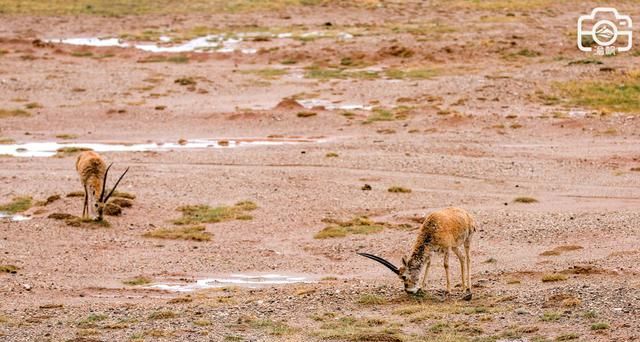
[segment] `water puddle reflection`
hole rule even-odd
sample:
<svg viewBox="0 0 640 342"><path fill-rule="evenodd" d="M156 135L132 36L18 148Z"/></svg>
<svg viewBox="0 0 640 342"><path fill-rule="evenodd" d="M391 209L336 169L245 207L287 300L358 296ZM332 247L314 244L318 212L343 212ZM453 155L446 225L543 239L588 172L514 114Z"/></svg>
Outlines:
<svg viewBox="0 0 640 342"><path fill-rule="evenodd" d="M26 221L31 219L31 217L25 216L18 214L10 215L3 212L0 212L0 221L4 221L19 222Z"/></svg>
<svg viewBox="0 0 640 342"><path fill-rule="evenodd" d="M234 148L246 146L268 146L294 144L317 142L322 142L322 140L312 139L291 139L287 138L269 139L201 139L185 140L178 143L149 143L137 144L115 143L78 143L38 142L0 145L0 155L10 155L16 157L50 157L56 155L58 151L70 148L90 149L97 152L134 152L157 151L166 151L186 149L227 148Z"/></svg>
<svg viewBox="0 0 640 342"><path fill-rule="evenodd" d="M300 283L314 283L318 281L311 277L295 275L268 274L258 275L231 274L230 276L224 277L217 277L200 279L193 283L182 284L176 283L160 283L149 286L149 288L179 292L189 292L197 290L213 288L219 288L233 286L252 288L267 287L271 286L297 284Z"/></svg>

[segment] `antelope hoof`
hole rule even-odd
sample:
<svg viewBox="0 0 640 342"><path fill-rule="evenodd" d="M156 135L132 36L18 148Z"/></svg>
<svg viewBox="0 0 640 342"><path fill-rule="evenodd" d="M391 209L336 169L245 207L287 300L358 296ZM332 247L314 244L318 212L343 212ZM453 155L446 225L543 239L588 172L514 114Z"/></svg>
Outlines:
<svg viewBox="0 0 640 342"><path fill-rule="evenodd" d="M467 290L464 295L462 299L466 301L470 301L472 298L472 294L470 290Z"/></svg>

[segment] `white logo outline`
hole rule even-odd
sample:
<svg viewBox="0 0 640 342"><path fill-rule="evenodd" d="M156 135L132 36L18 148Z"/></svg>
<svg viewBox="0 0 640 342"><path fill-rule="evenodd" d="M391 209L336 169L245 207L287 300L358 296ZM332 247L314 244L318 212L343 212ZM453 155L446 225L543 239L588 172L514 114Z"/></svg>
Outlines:
<svg viewBox="0 0 640 342"><path fill-rule="evenodd" d="M618 35L628 36L627 45L623 47L618 47L616 51L625 52L630 50L632 46L632 21L629 15L620 15L616 8L608 7L598 7L593 9L589 15L581 15L578 20L577 25L577 42L579 50L586 52L590 52L594 49L590 46L584 46L582 43L582 39L584 35L591 35L597 44L604 47L609 46L616 42ZM617 22L626 21L628 24L628 31L620 31L614 23L608 20L600 20L594 25L590 31L582 31L582 25L585 20L595 20L596 15L602 12L612 12ZM596 29L603 25L609 25L613 30L613 35L609 40L604 42L599 39L596 34L597 30Z"/></svg>

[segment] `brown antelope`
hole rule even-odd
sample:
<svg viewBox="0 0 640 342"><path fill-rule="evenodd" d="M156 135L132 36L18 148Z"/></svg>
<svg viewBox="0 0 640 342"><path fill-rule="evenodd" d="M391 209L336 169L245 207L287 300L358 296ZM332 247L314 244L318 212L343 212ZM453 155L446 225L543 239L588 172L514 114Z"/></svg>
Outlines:
<svg viewBox="0 0 640 342"><path fill-rule="evenodd" d="M444 256L444 266L446 277L446 294L450 294L449 259L449 249L453 250L460 262L462 287L465 293L464 300L472 299L470 277L470 248L471 238L476 229L474 221L470 214L463 209L450 207L432 213L425 219L412 252L409 258L402 257L403 266L398 268L388 261L380 257L366 253L358 253L358 254L376 261L382 264L399 276L404 283L406 293L414 294L424 287L431 261L432 252L442 252ZM424 272L420 287L418 286L420 275ZM465 256L460 249L460 245L464 246Z"/></svg>
<svg viewBox="0 0 640 342"><path fill-rule="evenodd" d="M127 168L117 181L109 193L105 196L106 183L109 169L111 168L112 164L107 167L103 159L98 153L91 151L84 151L78 157L76 163L76 169L78 173L85 192L84 199L83 214L83 218L87 218L89 215L94 216L98 221L102 220L104 208L107 202L124 176L128 172L129 168Z"/></svg>

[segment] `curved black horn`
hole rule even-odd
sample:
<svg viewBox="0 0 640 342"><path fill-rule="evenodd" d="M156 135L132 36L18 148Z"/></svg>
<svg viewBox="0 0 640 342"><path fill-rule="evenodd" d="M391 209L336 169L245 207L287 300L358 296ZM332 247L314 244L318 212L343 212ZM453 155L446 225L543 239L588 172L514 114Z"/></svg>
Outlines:
<svg viewBox="0 0 640 342"><path fill-rule="evenodd" d="M396 274L399 275L399 271L397 267L395 266L390 262L380 257L367 253L356 253L362 256L376 261L382 264L388 268Z"/></svg>
<svg viewBox="0 0 640 342"><path fill-rule="evenodd" d="M113 164L112 162L107 168L105 172L103 181L102 186L102 190L99 198L99 202L103 202L103 200L106 188L106 183L109 170Z"/></svg>
<svg viewBox="0 0 640 342"><path fill-rule="evenodd" d="M120 182L126 174L128 172L129 168L127 168L119 178L110 192L106 197L103 202L109 201L108 200L114 192L117 187L118 186Z"/></svg>

